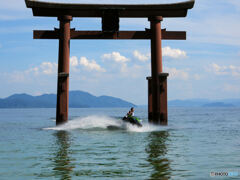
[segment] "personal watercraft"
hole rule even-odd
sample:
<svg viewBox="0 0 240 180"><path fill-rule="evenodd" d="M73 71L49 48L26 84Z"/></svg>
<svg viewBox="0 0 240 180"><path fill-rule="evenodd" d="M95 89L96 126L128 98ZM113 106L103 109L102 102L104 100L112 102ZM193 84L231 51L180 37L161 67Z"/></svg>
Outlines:
<svg viewBox="0 0 240 180"><path fill-rule="evenodd" d="M134 116L126 116L122 118L123 121L129 123L133 125L137 125L138 127L142 127L141 120L138 118Z"/></svg>

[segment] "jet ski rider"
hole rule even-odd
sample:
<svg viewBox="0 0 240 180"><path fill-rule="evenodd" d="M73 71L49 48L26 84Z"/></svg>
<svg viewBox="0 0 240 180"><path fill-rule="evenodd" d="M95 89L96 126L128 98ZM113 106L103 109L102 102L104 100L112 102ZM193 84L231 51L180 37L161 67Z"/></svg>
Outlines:
<svg viewBox="0 0 240 180"><path fill-rule="evenodd" d="M133 106L127 114L127 117L131 117L134 116L134 109Z"/></svg>

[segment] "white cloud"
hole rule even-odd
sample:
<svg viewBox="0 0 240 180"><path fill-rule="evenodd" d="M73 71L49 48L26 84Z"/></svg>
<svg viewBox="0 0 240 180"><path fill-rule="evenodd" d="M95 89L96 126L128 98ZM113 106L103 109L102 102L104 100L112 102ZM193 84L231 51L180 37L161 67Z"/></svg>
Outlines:
<svg viewBox="0 0 240 180"><path fill-rule="evenodd" d="M27 73L15 71L11 73L6 73L6 75L5 73L6 79L7 77L10 82L18 83L22 82L20 83L25 82L27 82L26 77L27 77L26 74Z"/></svg>
<svg viewBox="0 0 240 180"><path fill-rule="evenodd" d="M103 68L93 60L91 61L89 60L85 57L81 57L79 63L79 64L83 66L89 70L94 70L100 72L105 72L107 71Z"/></svg>
<svg viewBox="0 0 240 180"><path fill-rule="evenodd" d="M149 52L148 54L143 54L136 50L133 52L133 56L137 59L144 62L144 61L148 61L149 60L151 56Z"/></svg>
<svg viewBox="0 0 240 180"><path fill-rule="evenodd" d="M162 54L163 56L172 58L176 59L185 58L187 57L187 53L185 51L178 49L172 49L171 47L167 46L168 47L163 47L162 50ZM146 61L150 59L151 58L151 54L149 53L147 54L143 54L136 50L133 52L133 56L137 59L141 61Z"/></svg>
<svg viewBox="0 0 240 180"><path fill-rule="evenodd" d="M128 68L126 63L123 63L120 68L121 73L127 73L128 72Z"/></svg>
<svg viewBox="0 0 240 180"><path fill-rule="evenodd" d="M19 82L30 81L31 77L45 75L49 76L50 75L57 75L58 68L58 64L53 62L43 62L38 66L32 67L24 71L15 71L9 74L9 78L11 82ZM106 72L106 70L104 69L94 61L95 60L90 61L85 57L81 57L79 61L76 56L74 56L70 58L70 66L74 68L75 72L77 71L76 67L82 66L86 68L88 70L94 70L100 72Z"/></svg>
<svg viewBox="0 0 240 180"><path fill-rule="evenodd" d="M236 77L240 77L240 66L228 65L230 66L221 66L215 63L213 63L209 66L211 67L207 69L211 72L212 72L217 75L230 75Z"/></svg>
<svg viewBox="0 0 240 180"><path fill-rule="evenodd" d="M189 79L189 75L188 72L187 72L183 70L179 70L175 68L170 68L166 67L165 69L167 73L168 71L169 75L169 78L172 79L176 79L187 80Z"/></svg>
<svg viewBox="0 0 240 180"><path fill-rule="evenodd" d="M85 68L90 71L106 72L107 71L103 68L98 64L97 64L95 60L89 61L91 60L89 60L85 57L80 57L79 61L78 58L76 56L72 56L70 59L70 65L73 69L74 72L77 72L78 71L78 67L81 66Z"/></svg>
<svg viewBox="0 0 240 180"><path fill-rule="evenodd" d="M227 74L227 67L226 66L222 66L222 67L214 63L210 66L212 66L212 69L215 74L219 75L223 75Z"/></svg>
<svg viewBox="0 0 240 180"><path fill-rule="evenodd" d="M70 58L70 65L73 67L75 67L79 65L78 60L76 56L74 56Z"/></svg>
<svg viewBox="0 0 240 180"><path fill-rule="evenodd" d="M186 58L187 56L186 52L179 49L172 49L172 48L168 46L163 48L162 47L162 52L163 56L165 56L170 57L175 59L182 58Z"/></svg>
<svg viewBox="0 0 240 180"><path fill-rule="evenodd" d="M40 65L40 69L42 73L47 75L56 74L57 72L58 65L55 63L48 62L44 62Z"/></svg>
<svg viewBox="0 0 240 180"><path fill-rule="evenodd" d="M240 77L240 66L236 66L230 65L229 68L232 75L233 76Z"/></svg>
<svg viewBox="0 0 240 180"><path fill-rule="evenodd" d="M135 64L131 66L129 66L125 63L122 63L120 67L119 65L121 76L128 79L131 78L135 79L137 78L141 78L145 79L147 73L146 66L142 66ZM117 73L113 74L116 75L116 74Z"/></svg>
<svg viewBox="0 0 240 180"><path fill-rule="evenodd" d="M123 56L118 52L114 52L107 54L103 54L102 59L105 60L105 59L110 60L114 60L115 62L122 63L129 61L129 59L124 56Z"/></svg>
<svg viewBox="0 0 240 180"><path fill-rule="evenodd" d="M29 75L29 74L33 73L33 75L42 75L40 74L49 75L55 74L57 73L57 69L58 67L57 63L47 62L43 62L41 65L31 68L23 72L23 74Z"/></svg>
<svg viewBox="0 0 240 180"><path fill-rule="evenodd" d="M133 78L141 78L145 79L147 75L147 71L148 73L147 68L147 67L140 66L135 64L136 65L133 65L130 69L131 72L129 73L132 77Z"/></svg>
<svg viewBox="0 0 240 180"><path fill-rule="evenodd" d="M197 74L194 74L193 76L195 80L200 80L201 79L201 75Z"/></svg>
<svg viewBox="0 0 240 180"><path fill-rule="evenodd" d="M71 69L70 70L74 72L78 72L78 68L77 67L79 66L79 62L76 56L74 56L70 58L70 67Z"/></svg>
<svg viewBox="0 0 240 180"><path fill-rule="evenodd" d="M236 85L226 84L224 84L223 89L225 92L236 93L240 93L240 87Z"/></svg>
<svg viewBox="0 0 240 180"><path fill-rule="evenodd" d="M47 75L47 76L55 74L57 75L57 69L58 65L56 63L48 62L43 62L38 66L30 68L24 71L14 71L10 73L6 73L4 74L9 81L9 82L24 83L28 83L32 82L33 79L31 78L36 77L40 78L38 77L41 75Z"/></svg>
<svg viewBox="0 0 240 180"><path fill-rule="evenodd" d="M34 75L38 75L39 73L39 67L35 67L31 68L25 71L24 73L28 74L33 73Z"/></svg>

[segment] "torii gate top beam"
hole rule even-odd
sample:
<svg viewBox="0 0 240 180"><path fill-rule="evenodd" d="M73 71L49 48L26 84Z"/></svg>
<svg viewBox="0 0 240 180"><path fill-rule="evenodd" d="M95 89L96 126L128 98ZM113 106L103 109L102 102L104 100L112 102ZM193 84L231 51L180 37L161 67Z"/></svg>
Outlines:
<svg viewBox="0 0 240 180"><path fill-rule="evenodd" d="M33 14L35 16L58 17L62 15L70 15L73 17L102 17L104 11L108 9L115 10L119 12L119 17L128 18L145 18L154 16L171 17L186 17L188 9L193 8L195 0L191 0L177 3L165 4L88 4L66 3L46 2L34 0L24 0L28 8L32 8Z"/></svg>

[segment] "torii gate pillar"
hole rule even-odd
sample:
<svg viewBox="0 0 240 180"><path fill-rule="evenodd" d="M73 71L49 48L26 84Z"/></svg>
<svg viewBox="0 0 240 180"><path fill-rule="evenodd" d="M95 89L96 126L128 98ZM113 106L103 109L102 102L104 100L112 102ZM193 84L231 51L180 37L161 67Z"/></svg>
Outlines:
<svg viewBox="0 0 240 180"><path fill-rule="evenodd" d="M151 34L151 77L148 77L148 110L149 122L151 122L155 124L167 125L168 120L167 101L167 78L168 74L162 72L162 49L161 40L162 42L161 21L164 19L160 16L155 16L157 17L153 17L149 18L151 30L150 28Z"/></svg>
<svg viewBox="0 0 240 180"><path fill-rule="evenodd" d="M58 73L57 94L57 101L56 120L56 124L58 125L64 123L68 121L68 114L69 94L69 66L70 46L70 21L72 20L72 16L65 15L63 16L58 17L59 22L60 20L59 39L59 47L58 68Z"/></svg>

